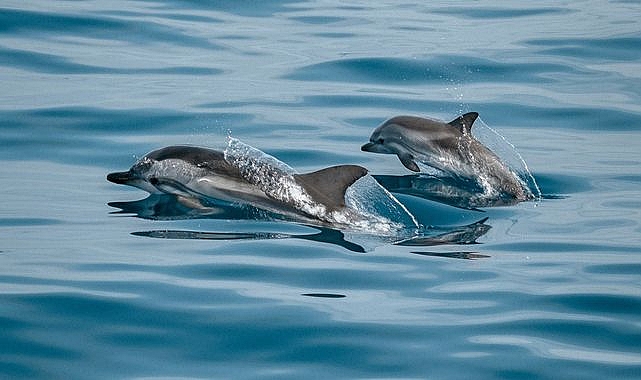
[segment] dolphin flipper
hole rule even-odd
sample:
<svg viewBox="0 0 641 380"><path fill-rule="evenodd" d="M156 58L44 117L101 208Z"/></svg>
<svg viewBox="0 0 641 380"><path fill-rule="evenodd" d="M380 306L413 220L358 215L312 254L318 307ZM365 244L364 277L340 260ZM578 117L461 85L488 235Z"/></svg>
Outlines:
<svg viewBox="0 0 641 380"><path fill-rule="evenodd" d="M415 172L420 172L420 169L414 160L414 158L411 154L407 153L398 153L397 155L402 164L408 169Z"/></svg>
<svg viewBox="0 0 641 380"><path fill-rule="evenodd" d="M360 178L367 174L367 169L360 166L352 165L339 165L304 174L294 174L297 183L302 186L309 195L317 202L324 205L330 210L334 210L345 207L345 193L348 187Z"/></svg>
<svg viewBox="0 0 641 380"><path fill-rule="evenodd" d="M454 120L448 123L449 125L454 127L458 129L462 134L470 134L471 132L472 125L479 115L477 112L470 112L460 116Z"/></svg>

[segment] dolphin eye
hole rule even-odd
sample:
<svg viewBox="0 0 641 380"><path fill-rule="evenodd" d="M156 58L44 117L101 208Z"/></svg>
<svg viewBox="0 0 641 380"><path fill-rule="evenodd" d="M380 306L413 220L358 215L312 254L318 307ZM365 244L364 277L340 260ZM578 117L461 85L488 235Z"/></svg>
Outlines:
<svg viewBox="0 0 641 380"><path fill-rule="evenodd" d="M376 142L380 144L384 144L384 140L383 138L379 138Z"/></svg>

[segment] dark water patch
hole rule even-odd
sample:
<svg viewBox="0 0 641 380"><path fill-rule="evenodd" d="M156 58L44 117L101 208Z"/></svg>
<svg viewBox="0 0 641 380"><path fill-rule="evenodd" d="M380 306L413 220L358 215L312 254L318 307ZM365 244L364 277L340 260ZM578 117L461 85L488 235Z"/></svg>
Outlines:
<svg viewBox="0 0 641 380"><path fill-rule="evenodd" d="M486 7L478 6L473 7L457 7L439 8L429 11L432 13L455 16L467 19L505 19L512 20L518 18L538 16L555 15L572 13L573 11L567 8L553 7L527 8L522 7L516 8Z"/></svg>
<svg viewBox="0 0 641 380"><path fill-rule="evenodd" d="M599 160L596 160L595 163L600 164L611 166L624 167L624 166L631 167L638 167L641 165L641 161L630 159L603 159ZM620 176L611 177L614 179L623 180L629 180L637 182L638 180L638 176L630 175L624 175Z"/></svg>
<svg viewBox="0 0 641 380"><path fill-rule="evenodd" d="M122 17L110 17L82 14L72 14L45 12L11 9L1 9L0 14L0 33L15 35L25 34L30 35L36 35L40 38L51 38L66 35L80 35L85 37L108 40L117 40L132 43L169 43L180 46L186 46L218 50L222 48L208 39L186 34L181 31L159 23L146 21L139 18L127 20Z"/></svg>
<svg viewBox="0 0 641 380"><path fill-rule="evenodd" d="M611 177L616 180L621 181L636 183L641 183L641 175L621 175L623 176L619 176ZM640 164L635 161L631 162L629 163L633 165L638 165Z"/></svg>
<svg viewBox="0 0 641 380"><path fill-rule="evenodd" d="M51 346L45 343L38 343L20 336L3 335L5 336L0 341L4 342L0 347L0 354L5 357L9 355L17 355L34 356L39 358L56 359L70 359L68 360L78 359L82 357L80 353L73 350Z"/></svg>
<svg viewBox="0 0 641 380"><path fill-rule="evenodd" d="M156 18L199 23L216 24L225 22L223 20L209 15L184 13L169 13L161 12L150 14L150 13L120 10L110 10L108 11L103 11L99 12L99 15L104 16L114 16L120 19L133 18L137 20L151 15L152 17ZM189 11L187 8L185 11Z"/></svg>
<svg viewBox="0 0 641 380"><path fill-rule="evenodd" d="M80 264L67 266L71 269L87 269L87 273L98 273L104 276L105 280L87 279L72 279L42 278L31 276L14 276L4 275L0 276L0 284L13 285L24 285L34 287L38 289L56 289L63 288L80 290L87 298L92 298L92 291L102 295L105 291L112 292L121 292L128 295L133 294L145 294L149 299L166 298L165 306L169 308L183 306L201 302L200 295L196 292L191 291L189 287L177 285L167 282L143 280L138 280L137 276L143 273L150 274L159 274L165 276L180 276L182 265L170 265L106 264ZM230 291L214 289L208 289L208 294L215 297L218 302L230 305L243 301L237 297L235 293ZM14 327L18 329L27 327L32 329L38 327L36 323L27 319L19 324L13 323ZM47 293L34 295L38 297L46 297ZM103 296L96 296L96 302L100 302ZM66 297L57 293L53 297ZM123 302L127 302L126 296L122 298ZM11 327L12 323L8 323L6 327ZM119 299L115 297L105 299Z"/></svg>
<svg viewBox="0 0 641 380"><path fill-rule="evenodd" d="M157 269L163 267L156 265L150 265L123 263L107 262L109 263L86 263L69 265L69 269L75 270L81 272L86 272L90 273L99 272L150 272L158 273ZM165 274L167 272L161 272Z"/></svg>
<svg viewBox="0 0 641 380"><path fill-rule="evenodd" d="M624 264L608 264L590 265L584 268L584 272L588 273L602 274L640 276L641 272L641 264L635 263L626 263Z"/></svg>
<svg viewBox="0 0 641 380"><path fill-rule="evenodd" d="M12 318L6 317L0 315L0 325L3 329L12 330L18 330L23 331L26 329L33 327L33 324L21 319ZM5 276L1 276L0 281L5 282L4 279ZM9 309L11 305L5 305L6 308ZM6 283L11 283L10 281Z"/></svg>
<svg viewBox="0 0 641 380"><path fill-rule="evenodd" d="M617 294L564 294L555 296L547 297L547 301L553 304L558 305L569 310L583 312L591 314L604 315L618 314L629 315L638 315L638 311L641 310L641 297L629 295ZM641 340L637 339L637 341L641 346Z"/></svg>
<svg viewBox="0 0 641 380"><path fill-rule="evenodd" d="M347 296L343 294L327 293L303 293L302 296L320 298L334 298L332 299L340 298L344 298Z"/></svg>
<svg viewBox="0 0 641 380"><path fill-rule="evenodd" d="M203 76L217 75L223 72L222 70L206 67L181 66L154 68L129 68L98 66L72 62L69 58L56 55L24 50L4 48L0 48L0 65L38 73L57 74L73 75L80 74L141 75L165 75L169 74L178 75Z"/></svg>
<svg viewBox="0 0 641 380"><path fill-rule="evenodd" d="M587 192L594 188L589 179L583 177L568 175L541 173L536 172L534 176L545 198L551 199L555 199L554 196L562 196L565 194L573 194Z"/></svg>
<svg viewBox="0 0 641 380"><path fill-rule="evenodd" d="M578 347L587 348L599 348L596 350L619 350L634 352L641 348L641 333L636 329L631 329L623 324L614 323L606 324L601 321L593 321L588 315L582 320L578 315L574 319L552 318L535 318L521 319L494 325L484 326L484 332L490 334L505 335L512 334L517 335L536 336L536 340L541 341L555 342L560 346L568 344ZM594 309L588 314L593 317L601 314L598 309ZM554 309L555 305L549 308Z"/></svg>
<svg viewBox="0 0 641 380"><path fill-rule="evenodd" d="M61 220L44 218L0 218L0 228L5 227L15 227L46 226L59 224L63 223Z"/></svg>
<svg viewBox="0 0 641 380"><path fill-rule="evenodd" d="M324 16L300 16L298 17L291 17L290 19L303 23L307 24L318 25L323 25L335 23L339 22L345 19L340 17Z"/></svg>
<svg viewBox="0 0 641 380"><path fill-rule="evenodd" d="M641 200L627 199L624 197L620 200L602 202L601 206L611 210L618 209L637 210L641 210ZM638 220L634 219L628 219L627 222L629 224L624 224L625 220L619 222L618 226L624 227L623 226L632 224L633 225L639 224Z"/></svg>
<svg viewBox="0 0 641 380"><path fill-rule="evenodd" d="M220 0L214 1L188 0L173 0L154 6L160 9L168 9L179 10L186 9L195 10L224 12L246 17L268 17L273 15L291 10L291 5L299 3L294 0L265 0L261 1L251 0ZM295 10L301 11L299 7Z"/></svg>
<svg viewBox="0 0 641 380"><path fill-rule="evenodd" d="M546 107L513 103L495 103L491 104L468 105L482 115L484 120L490 120L499 125L526 127L536 127L553 128L561 130L606 131L622 131L641 130L641 113L630 112L617 109L610 109L603 107Z"/></svg>
<svg viewBox="0 0 641 380"><path fill-rule="evenodd" d="M385 84L425 84L432 83L441 84L456 81L467 83L497 82L526 83L535 82L539 83L552 81L545 74L562 72L567 73L577 73L577 69L573 67L557 64L546 63L542 64L526 63L506 63L470 56L438 56L428 59L417 59L370 57L333 60L298 68L283 78L306 81L324 81L354 83Z"/></svg>
<svg viewBox="0 0 641 380"><path fill-rule="evenodd" d="M559 254L573 252L604 252L609 253L613 252L630 253L638 253L638 248L616 245L611 245L589 244L576 242L568 243L563 242L533 241L528 242L496 244L492 245L492 249L498 249L502 251L509 251L523 253L529 253L533 254L540 253L557 253Z"/></svg>
<svg viewBox="0 0 641 380"><path fill-rule="evenodd" d="M9 142L22 145L32 142L52 143L66 141L74 141L109 136L138 135L154 133L163 134L191 134L210 130L223 133L229 125L246 123L251 119L250 115L227 113L185 113L168 110L150 109L137 109L125 110L94 108L62 107L55 108L14 111L0 111L1 118L0 123L0 139L4 144Z"/></svg>
<svg viewBox="0 0 641 380"><path fill-rule="evenodd" d="M399 110L410 110L422 113L426 113L436 110L442 110L444 106L450 105L452 109L459 109L460 104L456 102L406 99L382 95L363 95L359 96L333 95L310 95L304 96L299 106L313 106L327 108L341 108L368 107L380 109ZM380 123L385 120L379 120ZM373 124L371 128L376 127Z"/></svg>
<svg viewBox="0 0 641 380"><path fill-rule="evenodd" d="M244 280L261 279L274 278L282 279L275 274L286 275L287 269L270 267L265 265L237 264L225 264L222 263L213 265L186 265L178 267L166 268L164 271L168 272L175 276L179 276L183 278L216 279L227 279Z"/></svg>
<svg viewBox="0 0 641 380"><path fill-rule="evenodd" d="M284 262L275 261L271 263L252 264L248 263L216 263L209 265L187 265L171 268L170 272L174 276L192 280L197 279L207 280L211 279L235 281L240 279L257 281L265 283L280 284L285 284L290 287L297 287L310 289L330 287L334 289L361 289L365 290L378 289L390 290L395 289L405 289L412 280L385 275L381 272L381 277L377 277L376 282L372 281L372 271L364 269L359 269L355 267L341 268L330 266L319 269L310 264L305 264L305 259L312 259L305 255L305 250L310 250L309 245L292 245L288 247L293 250L292 256ZM293 260L299 261L299 265L294 265ZM265 249L265 245L261 246Z"/></svg>
<svg viewBox="0 0 641 380"><path fill-rule="evenodd" d="M316 150L314 149L313 144L309 144L309 149L281 149L265 150L265 152L287 163L294 168L302 166L311 167L310 171L322 166L339 165L352 163L353 164L359 164L354 158L354 154L341 152L331 152ZM345 138L337 137L340 141L345 141Z"/></svg>
<svg viewBox="0 0 641 380"><path fill-rule="evenodd" d="M356 35L352 33L336 32L322 32L320 33L312 33L311 36L323 38L338 39L345 39L350 38L355 36Z"/></svg>
<svg viewBox="0 0 641 380"><path fill-rule="evenodd" d="M140 304L129 302L132 300L103 297L93 295L71 294L35 294L31 295L14 296L10 298L20 298L20 302L25 304L36 305L40 310L45 311L57 316L58 320L76 324L78 328L88 325L92 326L92 321L100 320L106 326L131 324L150 327L167 326L178 323L168 315L161 313L156 313L151 310L143 311L145 307ZM175 313L185 313L175 309Z"/></svg>
<svg viewBox="0 0 641 380"><path fill-rule="evenodd" d="M30 135L44 136L62 135L73 132L74 134L95 135L99 133L122 136L124 134L131 135L160 133L187 134L211 130L223 132L231 125L241 125L250 121L254 117L248 114L216 112L210 113L197 113L183 112L166 109L112 109L92 107L57 107L55 108L32 109L13 111L0 111L0 132L10 131L15 132L16 129L26 127Z"/></svg>
<svg viewBox="0 0 641 380"><path fill-rule="evenodd" d="M27 32L31 33L36 32L40 33L55 32L68 32L79 33L88 36L98 34L103 36L110 32L118 30L122 31L126 29L126 23L116 19L106 18L92 17L85 15L67 15L58 13L33 11L5 8L0 9L0 33L9 33L14 34ZM109 38L115 38L112 34Z"/></svg>
<svg viewBox="0 0 641 380"><path fill-rule="evenodd" d="M641 57L641 37L637 36L629 37L597 38L537 39L526 41L526 45L545 48L540 52L556 57L561 56L592 60L596 59L608 61L638 61Z"/></svg>
<svg viewBox="0 0 641 380"><path fill-rule="evenodd" d="M4 359L0 359L0 372L5 375L6 375L8 379L12 379L25 378L25 379L46 378L47 374L37 371L32 365L26 364L18 364L13 361L9 361Z"/></svg>

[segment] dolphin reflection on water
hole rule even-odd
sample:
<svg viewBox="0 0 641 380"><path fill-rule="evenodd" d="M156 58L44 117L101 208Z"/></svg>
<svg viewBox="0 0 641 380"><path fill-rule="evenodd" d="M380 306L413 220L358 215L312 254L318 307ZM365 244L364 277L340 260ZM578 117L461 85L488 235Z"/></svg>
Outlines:
<svg viewBox="0 0 641 380"><path fill-rule="evenodd" d="M154 220L215 219L234 220L262 220L267 221L276 220L280 217L275 214L267 213L251 206L213 204L197 209L193 209L187 206L174 195L166 194L153 194L142 200L123 202L108 202L109 206L121 209L111 214L134 215L140 218ZM295 239L327 243L340 246L352 252L363 253L367 251L365 247L357 243L350 241L350 235L338 229L314 225L304 225L317 232L307 233L253 232L220 232L185 230L170 230L164 229L141 231L134 231L132 235L156 238L175 239L220 240L262 240ZM468 225L448 227L433 227L425 228L420 235L394 241L392 245L418 247L431 247L445 245L470 245L477 244L476 240L485 234L492 228L486 223L487 217ZM475 252L411 252L416 254L433 256L472 259L490 257L483 255L479 255Z"/></svg>

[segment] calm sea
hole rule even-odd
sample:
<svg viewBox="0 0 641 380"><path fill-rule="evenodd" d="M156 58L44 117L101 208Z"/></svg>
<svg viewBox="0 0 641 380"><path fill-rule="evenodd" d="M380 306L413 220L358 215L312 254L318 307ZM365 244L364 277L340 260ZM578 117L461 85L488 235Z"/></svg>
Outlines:
<svg viewBox="0 0 641 380"><path fill-rule="evenodd" d="M105 1L46 1L2 0L0 12L0 378L58 379L363 378L493 379L641 379L641 5L635 1L404 2L398 1ZM479 111L483 123L512 143L528 164L546 198L541 201L479 211L464 210L409 196L398 196L425 225L447 228L486 219L490 228L472 244L448 244L425 247L396 246L376 239L354 240L338 231L322 231L291 223L193 215L175 203L146 197L143 191L107 183L106 173L124 170L150 150L171 144L194 144L222 148L229 134L274 156L303 173L336 164L359 164L380 175L408 174L395 157L359 151L373 129L387 118L404 113L450 120L467 111ZM280 239L239 239L248 236Z"/></svg>

